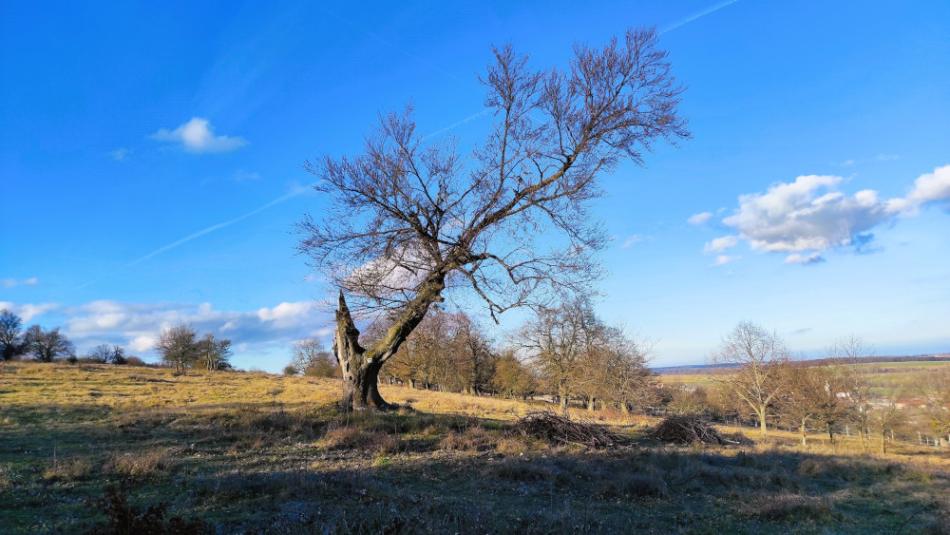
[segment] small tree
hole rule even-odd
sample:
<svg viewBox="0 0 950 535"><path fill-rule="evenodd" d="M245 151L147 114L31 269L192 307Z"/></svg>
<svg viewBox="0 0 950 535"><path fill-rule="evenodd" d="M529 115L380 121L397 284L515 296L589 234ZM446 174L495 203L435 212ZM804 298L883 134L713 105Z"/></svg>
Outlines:
<svg viewBox="0 0 950 535"><path fill-rule="evenodd" d="M777 399L776 404L780 417L788 423L799 429L802 446L807 446L807 434L809 425L815 418L818 411L816 404L822 398L823 384L815 368L804 363L793 363L786 368L783 381L785 385L783 392Z"/></svg>
<svg viewBox="0 0 950 535"><path fill-rule="evenodd" d="M815 419L823 424L833 446L835 443L835 431L840 424L855 419L855 405L853 401L853 395L858 385L857 379L849 367L847 362L833 361L831 363L814 368L818 387L814 393L815 397L812 402L814 410Z"/></svg>
<svg viewBox="0 0 950 535"><path fill-rule="evenodd" d="M614 40L599 50L579 45L568 70L535 71L509 48L497 49L484 81L487 91L485 102L495 120L486 140L466 163L450 146L424 145L410 114L386 116L359 156L340 158L327 157L307 168L320 177L317 190L331 198L320 222L307 218L301 224L303 238L299 247L340 291L336 314L337 329L334 346L345 383L343 404L347 409L390 408L377 389L380 368L392 358L435 303L443 302L447 291L466 289L483 301L491 317L517 307L549 301L555 292L582 290L597 274L591 254L605 243L602 231L586 210L590 200L599 194L598 179L626 159L638 163L656 141L687 137L684 121L676 114L681 90L672 77L666 53L658 48L654 30L629 30L622 41ZM347 292L361 311L386 311L392 319L386 334L365 348L343 294Z"/></svg>
<svg viewBox="0 0 950 535"><path fill-rule="evenodd" d="M113 347L107 344L101 344L89 351L85 358L88 361L95 363L105 364L109 362L113 354Z"/></svg>
<svg viewBox="0 0 950 535"><path fill-rule="evenodd" d="M950 443L950 386L950 370L944 369L930 373L917 385L917 391L925 403L924 410L933 433L942 439L945 437Z"/></svg>
<svg viewBox="0 0 950 535"><path fill-rule="evenodd" d="M109 363L116 365L127 365L129 362L129 357L126 356L126 353L124 348L118 345L113 345L111 354L109 358Z"/></svg>
<svg viewBox="0 0 950 535"><path fill-rule="evenodd" d="M875 407L871 413L871 423L877 429L880 439L880 454L887 454L888 435L890 435L892 440L895 430L903 424L906 414L901 410L896 401L901 395L900 391L895 391L886 397L883 404Z"/></svg>
<svg viewBox="0 0 950 535"><path fill-rule="evenodd" d="M321 342L316 339L306 339L297 342L294 346L294 354L292 362L289 366L295 368L297 372L307 376L320 377L339 377L339 369L332 354L325 350Z"/></svg>
<svg viewBox="0 0 950 535"><path fill-rule="evenodd" d="M770 333L761 327L750 322L742 322L724 340L716 359L720 362L737 366L735 372L723 375L721 380L728 384L735 393L755 414L758 420L761 434L767 436L767 420L769 412L782 388L782 370L788 359L787 352L781 339L775 333Z"/></svg>
<svg viewBox="0 0 950 535"><path fill-rule="evenodd" d="M199 349L196 340L196 332L188 325L178 325L162 331L156 348L161 355L164 363L175 367L176 373L184 373L187 367L191 366L199 359Z"/></svg>
<svg viewBox="0 0 950 535"><path fill-rule="evenodd" d="M58 327L47 331L43 330L39 325L33 325L27 331L24 337L24 340L29 352L33 355L35 359L41 362L52 362L57 358L69 355L74 352L74 345L60 332Z"/></svg>
<svg viewBox="0 0 950 535"><path fill-rule="evenodd" d="M524 399L533 394L536 388L536 381L530 370L518 359L511 350L502 354L496 361L491 383L495 391L506 397L516 397Z"/></svg>
<svg viewBox="0 0 950 535"><path fill-rule="evenodd" d="M5 309L0 312L0 360L5 361L13 360L26 352L27 348L21 332L22 322L21 318L8 310Z"/></svg>
<svg viewBox="0 0 950 535"><path fill-rule="evenodd" d="M206 370L211 371L224 369L230 366L229 361L231 353L231 341L228 339L216 339L213 334L207 333L197 344L198 360Z"/></svg>
<svg viewBox="0 0 950 535"><path fill-rule="evenodd" d="M520 335L521 346L526 351L549 391L556 395L562 409L566 409L571 397L578 394L580 379L580 370L583 365L591 365L588 352L591 347L589 339L598 327L598 322L589 299L581 297L561 304L558 308L540 309L535 318L525 323Z"/></svg>

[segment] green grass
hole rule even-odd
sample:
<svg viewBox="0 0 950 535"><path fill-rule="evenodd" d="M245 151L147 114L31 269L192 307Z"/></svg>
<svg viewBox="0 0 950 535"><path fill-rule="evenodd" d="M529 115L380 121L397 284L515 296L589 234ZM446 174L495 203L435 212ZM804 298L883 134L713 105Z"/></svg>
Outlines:
<svg viewBox="0 0 950 535"><path fill-rule="evenodd" d="M650 441L642 424L615 428L633 439L634 445L607 451L551 444L515 433L511 425L518 415L535 407L511 401L388 388L383 393L395 401L414 399L418 410L380 415L339 414L332 403L340 388L332 381L233 373L172 377L169 371L19 364L0 368L0 521L3 533L101 532L107 525L101 501L108 486L120 488L134 508L166 503L169 516L198 519L218 532L445 533L484 533L488 532L817 533L921 532L946 526L950 480L945 459L882 458L809 452L772 443L740 448L671 447Z"/></svg>

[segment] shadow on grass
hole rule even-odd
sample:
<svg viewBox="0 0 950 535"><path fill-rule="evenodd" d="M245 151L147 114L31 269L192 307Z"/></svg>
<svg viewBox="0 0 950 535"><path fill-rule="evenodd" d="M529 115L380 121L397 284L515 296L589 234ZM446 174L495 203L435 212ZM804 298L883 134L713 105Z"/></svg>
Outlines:
<svg viewBox="0 0 950 535"><path fill-rule="evenodd" d="M333 406L280 405L265 402L119 411L100 406L9 407L2 410L8 424L0 426L0 523L12 532L93 531L105 521L95 505L109 484L123 484L130 503L143 507L165 503L174 514L203 519L220 532L472 533L641 532L753 533L774 532L921 532L945 522L950 484L947 475L880 460L776 450L671 447L643 441L615 450L591 450L547 444L516 435L508 422L407 411L383 414L342 414Z"/></svg>

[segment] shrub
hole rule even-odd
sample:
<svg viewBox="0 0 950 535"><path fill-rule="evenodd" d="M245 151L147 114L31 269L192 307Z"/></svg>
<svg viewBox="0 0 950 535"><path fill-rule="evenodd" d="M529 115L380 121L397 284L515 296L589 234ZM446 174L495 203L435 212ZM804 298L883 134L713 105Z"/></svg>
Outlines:
<svg viewBox="0 0 950 535"><path fill-rule="evenodd" d="M0 493L13 487L13 476L12 472L8 467L4 465L0 465Z"/></svg>
<svg viewBox="0 0 950 535"><path fill-rule="evenodd" d="M129 478L138 479L152 477L167 470L172 466L174 457L178 450L171 448L157 448L135 453L114 454L106 466L106 470L115 474Z"/></svg>
<svg viewBox="0 0 950 535"><path fill-rule="evenodd" d="M78 458L56 460L42 472L42 478L47 481L55 481L64 482L80 480L90 475L92 471L92 465L86 458Z"/></svg>

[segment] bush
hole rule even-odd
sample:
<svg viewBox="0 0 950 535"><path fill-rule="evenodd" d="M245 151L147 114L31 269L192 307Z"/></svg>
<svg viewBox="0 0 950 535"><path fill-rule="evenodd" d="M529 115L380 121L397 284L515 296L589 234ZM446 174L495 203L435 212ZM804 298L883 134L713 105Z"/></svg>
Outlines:
<svg viewBox="0 0 950 535"><path fill-rule="evenodd" d="M106 466L106 471L129 478L138 479L151 477L167 470L172 466L173 458L177 451L170 448L158 448L136 453L115 454Z"/></svg>
<svg viewBox="0 0 950 535"><path fill-rule="evenodd" d="M42 478L47 481L54 482L54 481L65 482L80 480L90 475L92 471L92 465L86 458L73 458L71 459L56 460L42 472Z"/></svg>
<svg viewBox="0 0 950 535"><path fill-rule="evenodd" d="M288 365L283 368L283 374L289 376L294 376L299 374L299 370L294 366L292 365Z"/></svg>

